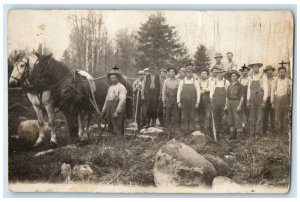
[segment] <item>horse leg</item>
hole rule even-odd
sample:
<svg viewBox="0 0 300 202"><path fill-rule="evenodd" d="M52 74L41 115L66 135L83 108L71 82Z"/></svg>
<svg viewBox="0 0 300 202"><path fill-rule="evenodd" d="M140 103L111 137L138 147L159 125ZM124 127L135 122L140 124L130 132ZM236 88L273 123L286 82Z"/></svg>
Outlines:
<svg viewBox="0 0 300 202"><path fill-rule="evenodd" d="M45 137L44 124L44 115L43 111L39 106L33 105L33 107L37 115L38 120L39 132L39 136L34 146L36 147L42 143Z"/></svg>
<svg viewBox="0 0 300 202"><path fill-rule="evenodd" d="M79 138L83 138L82 137L84 133L84 112L80 111L78 114L78 127L79 125L78 130L79 128L78 133Z"/></svg>
<svg viewBox="0 0 300 202"><path fill-rule="evenodd" d="M92 116L92 115L91 111L87 111L89 112L86 112L87 118L87 123L86 127L84 131L84 133L81 139L81 141L88 141L89 137L89 129Z"/></svg>
<svg viewBox="0 0 300 202"><path fill-rule="evenodd" d="M49 104L45 106L48 116L48 120L49 126L51 130L51 135L50 144L54 145L55 147L57 144L57 138L56 129L54 121L54 107L52 103L49 103Z"/></svg>

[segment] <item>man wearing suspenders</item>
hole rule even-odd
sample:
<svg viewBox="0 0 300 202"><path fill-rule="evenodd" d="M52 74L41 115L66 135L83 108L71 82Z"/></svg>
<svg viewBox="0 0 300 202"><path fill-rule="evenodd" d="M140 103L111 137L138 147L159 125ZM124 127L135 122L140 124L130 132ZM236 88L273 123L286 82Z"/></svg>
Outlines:
<svg viewBox="0 0 300 202"><path fill-rule="evenodd" d="M244 96L244 100L242 108L243 108L243 111L246 117L246 123L248 123L249 116L250 112L248 107L247 106L246 97L247 99L247 92L249 80L249 78L248 76L250 68L248 67L244 64L239 70L241 73L241 78L240 76L239 81L243 88Z"/></svg>
<svg viewBox="0 0 300 202"><path fill-rule="evenodd" d="M272 105L275 110L276 134L281 135L288 134L289 118L289 112L291 105L291 103L292 81L288 78L286 78L286 67L282 66L278 68L278 79L274 81L272 90L271 101Z"/></svg>
<svg viewBox="0 0 300 202"><path fill-rule="evenodd" d="M225 70L219 69L215 71L218 75L217 74L217 79L212 82L210 86L211 86L210 93L210 98L212 105L212 109L214 120L216 131L217 139L220 140L221 138L221 133L225 131L222 131L226 123L223 120L224 113L226 100L226 95L227 89L230 84L229 81L224 78L224 74Z"/></svg>
<svg viewBox="0 0 300 202"><path fill-rule="evenodd" d="M200 96L200 92L199 81L194 78L193 77L193 71L194 71L192 63L188 63L186 66L186 77L182 80L180 81L177 94L177 98L178 108L181 109L181 128L183 133L188 134L194 131L195 131L195 111L199 108Z"/></svg>
<svg viewBox="0 0 300 202"><path fill-rule="evenodd" d="M256 135L260 136L262 132L263 120L263 108L265 107L268 93L268 87L262 79L262 75L259 70L263 65L262 63L253 63L248 65L252 70L252 74L249 80L247 96L247 106L250 107L250 113L249 117L250 127L250 136L253 137Z"/></svg>

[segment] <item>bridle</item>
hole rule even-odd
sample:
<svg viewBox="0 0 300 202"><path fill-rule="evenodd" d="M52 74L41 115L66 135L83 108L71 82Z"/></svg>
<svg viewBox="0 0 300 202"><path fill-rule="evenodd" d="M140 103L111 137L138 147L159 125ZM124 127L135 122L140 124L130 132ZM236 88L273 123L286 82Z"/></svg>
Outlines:
<svg viewBox="0 0 300 202"><path fill-rule="evenodd" d="M15 77L11 75L10 78L12 78L18 81L19 84L23 83L28 76L29 72L29 60L28 58L27 62L21 61L18 63L24 63L25 65L25 67L23 73L20 72L19 67L19 66L16 67L18 72L21 76L21 78L20 79Z"/></svg>

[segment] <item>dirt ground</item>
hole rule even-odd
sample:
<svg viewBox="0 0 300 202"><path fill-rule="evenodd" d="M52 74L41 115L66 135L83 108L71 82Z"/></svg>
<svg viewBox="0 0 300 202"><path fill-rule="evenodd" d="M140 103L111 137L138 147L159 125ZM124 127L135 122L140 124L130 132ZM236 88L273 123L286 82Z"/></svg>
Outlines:
<svg viewBox="0 0 300 202"><path fill-rule="evenodd" d="M246 184L286 186L290 183L290 142L289 137L269 135L252 139L248 137L240 141L228 141L224 139L218 143L210 142L204 146L200 146L191 141L188 136L177 135L176 137L166 134L162 134L152 141L148 139L143 139L128 135L123 138L112 138L107 141L103 141L99 143L92 142L84 146L62 147L70 143L66 123L60 125L58 129L58 141L61 148L50 154L36 157L34 155L40 151L51 148L48 144L50 138L48 133L44 145L38 148L26 147L26 145L13 145L10 141L9 162L9 181L12 183L20 182L25 183L40 182L47 183L62 183L64 180L61 174L61 164L66 163L71 164L72 167L77 164L89 164L94 171L93 175L84 183L93 183L109 185L154 186L153 168L155 156L160 147L170 140L174 138L194 148L198 153L203 154L207 153L217 155L226 161L232 169L228 176L237 183ZM10 97L10 104L19 102L26 108L19 106L11 108L9 112L9 136L16 135L18 125L24 118L29 119L36 119L36 116L26 97L18 95L18 93L14 92L14 100ZM55 119L61 123L64 118L59 112ZM91 136L99 133L99 128L94 128L91 132Z"/></svg>

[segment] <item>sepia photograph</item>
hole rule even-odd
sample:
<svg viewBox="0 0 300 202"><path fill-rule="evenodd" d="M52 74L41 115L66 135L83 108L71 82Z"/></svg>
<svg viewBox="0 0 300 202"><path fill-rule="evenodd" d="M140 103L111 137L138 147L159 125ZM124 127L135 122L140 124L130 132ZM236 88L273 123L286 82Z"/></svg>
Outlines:
<svg viewBox="0 0 300 202"><path fill-rule="evenodd" d="M292 116L294 53L294 16L290 10L223 10L105 10L11 9L7 17L7 54L8 112L8 187L11 192L147 193L268 193L285 194L289 192L291 181L291 149L293 145Z"/></svg>

